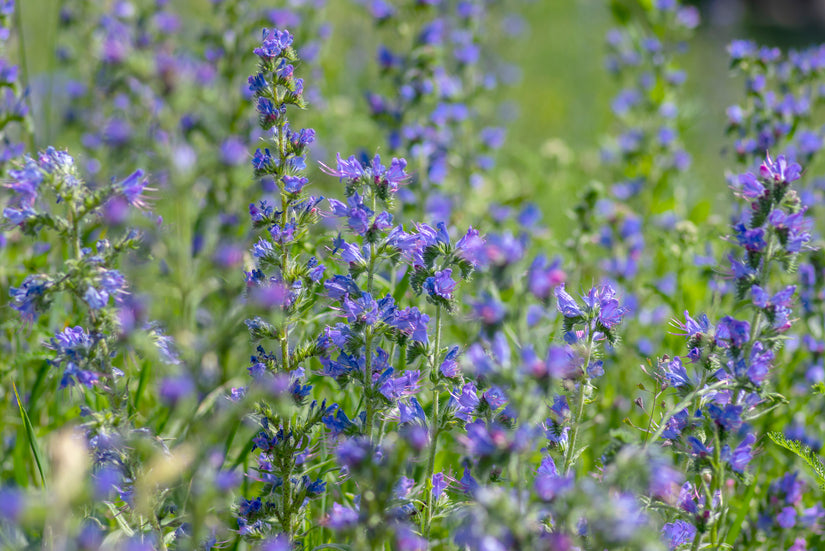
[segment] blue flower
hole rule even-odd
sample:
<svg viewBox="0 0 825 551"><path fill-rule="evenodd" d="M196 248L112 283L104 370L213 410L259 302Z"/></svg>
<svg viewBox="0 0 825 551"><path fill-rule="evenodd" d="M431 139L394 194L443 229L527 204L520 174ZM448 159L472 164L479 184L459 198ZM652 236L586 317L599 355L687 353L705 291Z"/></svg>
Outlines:
<svg viewBox="0 0 825 551"><path fill-rule="evenodd" d="M299 177L287 175L282 178L284 186L285 191L289 193L296 194L300 193L304 186L308 183L308 179L304 177Z"/></svg>
<svg viewBox="0 0 825 551"><path fill-rule="evenodd" d="M433 297L439 297L448 300L452 299L452 294L456 286L456 282L451 277L452 269L448 268L437 272L432 276L427 278L423 285L424 289Z"/></svg>
<svg viewBox="0 0 825 551"><path fill-rule="evenodd" d="M583 317L584 313L579 307L573 297L566 292L564 283L562 283L554 289L554 293L557 299L557 306L559 311L564 317L573 318Z"/></svg>
<svg viewBox="0 0 825 551"><path fill-rule="evenodd" d="M695 538L697 530L695 526L685 521L679 520L674 522L665 524L662 529L662 534L671 551L675 550L681 546L691 543Z"/></svg>
<svg viewBox="0 0 825 551"><path fill-rule="evenodd" d="M273 59L280 56L286 49L290 47L293 41L292 35L287 30L265 29L263 31L262 45L252 51L263 59Z"/></svg>
<svg viewBox="0 0 825 551"><path fill-rule="evenodd" d="M717 344L722 347L726 348L730 346L739 347L749 340L750 324L746 321L737 320L729 316L724 316L717 325L715 336Z"/></svg>
<svg viewBox="0 0 825 551"><path fill-rule="evenodd" d="M729 460L731 467L735 472L742 473L753 457L753 451L752 447L755 442L756 438L754 434L748 433L741 443L735 449Z"/></svg>
<svg viewBox="0 0 825 551"><path fill-rule="evenodd" d="M788 184L800 178L801 174L801 167L798 163L790 162L782 155L778 156L775 161L771 159L770 155L767 155L766 159L760 167L760 173L763 178L767 179L779 184Z"/></svg>

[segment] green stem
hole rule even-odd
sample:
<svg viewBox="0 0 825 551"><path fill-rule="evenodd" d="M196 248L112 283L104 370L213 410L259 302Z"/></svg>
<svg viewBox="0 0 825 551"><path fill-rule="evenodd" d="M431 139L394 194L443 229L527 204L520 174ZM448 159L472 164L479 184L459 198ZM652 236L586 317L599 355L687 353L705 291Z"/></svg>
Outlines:
<svg viewBox="0 0 825 551"><path fill-rule="evenodd" d="M374 412L373 397L372 368L372 360L371 355L373 335L371 330L367 327L366 331L365 348L365 362L364 379L363 381L366 405L366 414L364 430L368 438L372 439L372 432Z"/></svg>
<svg viewBox="0 0 825 551"><path fill-rule="evenodd" d="M720 502L720 506L724 512L725 507L724 498L722 491L724 489L725 465L721 458L721 442L719 434L719 429L715 427L714 434L714 441L715 447L714 452L715 472L713 477L713 481L711 495L712 499L715 495L719 490ZM719 526L723 521L723 515L720 515L711 527L711 542L715 547L719 542ZM708 503L712 505L713 499Z"/></svg>
<svg viewBox="0 0 825 551"><path fill-rule="evenodd" d="M424 485L426 493L426 511L423 529L423 535L425 539L429 539L433 513L433 491L432 478L434 474L435 462L437 447L437 440L440 433L439 420L439 396L437 392L434 396L432 417L431 440L427 468L427 475Z"/></svg>
<svg viewBox="0 0 825 551"><path fill-rule="evenodd" d="M666 428L667 422L676 414L690 405L697 396L702 396L708 393L724 387L729 383L726 381L719 381L702 389L699 385L692 391L680 402L675 406L669 409L660 421L656 431L645 443L644 447L647 447L651 442L655 442L659 438Z"/></svg>
<svg viewBox="0 0 825 551"><path fill-rule="evenodd" d="M24 85L24 97L29 109L29 113L33 113L33 107L31 102L29 73L22 19L22 2L18 1L16 5L15 14L15 25L18 36L19 51L22 81ZM34 132L32 128L27 129L29 150L33 153L36 150Z"/></svg>
<svg viewBox="0 0 825 551"><path fill-rule="evenodd" d="M653 399L649 415L649 419L646 431L645 432L645 442L649 441L649 437L651 430L654 413L655 413L660 393L661 392L657 389L657 390L653 395Z"/></svg>
<svg viewBox="0 0 825 551"><path fill-rule="evenodd" d="M365 363L364 378L363 382L366 402L366 412L365 425L364 429L367 436L372 440L372 431L374 420L374 408L372 376L372 356L373 333L368 326L365 330ZM367 291L372 297L375 266L375 259L376 251L374 243L370 243L370 255L367 274Z"/></svg>
<svg viewBox="0 0 825 551"><path fill-rule="evenodd" d="M569 443L565 452L563 471L566 477L571 468L581 420L584 412L585 398L585 391L590 382L586 372L589 365L592 354L593 346L593 332L592 328L588 328L588 335L586 355L583 367L584 372L583 377L579 384L575 416L571 421L572 427Z"/></svg>
<svg viewBox="0 0 825 551"><path fill-rule="evenodd" d="M285 308L283 311L282 325L279 336L281 351L283 369L287 372L291 371L291 366L288 341L289 341L289 320ZM288 281L289 267L289 246L281 240L280 245L281 258L280 263L282 285L287 289L291 288L292 281ZM282 230L285 228L288 222L288 208L290 200L288 194L284 191L282 173L277 176L280 193L281 210L279 223ZM280 160L279 168L281 172L286 164L287 157L286 146L284 136L284 121L282 118L278 123L277 131L278 135L277 142Z"/></svg>
<svg viewBox="0 0 825 551"><path fill-rule="evenodd" d="M288 467L288 471L284 473L282 492L282 504L283 528L290 542L294 541L293 513L292 509L291 480L292 469L291 460L285 460L290 464L282 466ZM289 458L294 457L290 453Z"/></svg>
<svg viewBox="0 0 825 551"><path fill-rule="evenodd" d="M697 530L692 543L691 547L691 551L698 551L701 544L702 536L703 536L702 532L701 532Z"/></svg>
<svg viewBox="0 0 825 551"><path fill-rule="evenodd" d="M430 447L427 466L426 478L424 484L426 495L426 509L423 528L422 529L424 538L429 539L431 527L433 510L433 505L432 478L434 474L438 438L440 434L439 403L439 393L436 383L434 383L433 390L433 411L432 411ZM431 377L434 382L437 372L437 367L440 355L440 346L442 323L442 307L440 304L436 306L436 332L434 342L434 349L431 359Z"/></svg>

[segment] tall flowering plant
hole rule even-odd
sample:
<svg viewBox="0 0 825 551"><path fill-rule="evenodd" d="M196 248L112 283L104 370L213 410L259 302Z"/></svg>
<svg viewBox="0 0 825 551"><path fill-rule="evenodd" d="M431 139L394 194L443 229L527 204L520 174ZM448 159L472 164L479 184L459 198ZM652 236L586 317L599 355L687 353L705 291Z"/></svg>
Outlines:
<svg viewBox="0 0 825 551"><path fill-rule="evenodd" d="M741 219L732 227L739 252L729 255L730 273L738 297L745 300L750 319L725 315L714 324L703 314L695 319L685 312L685 320L677 325L688 341L687 357L664 358L659 365L659 393L672 389L679 401L655 419L651 417L651 432L646 443L669 447L682 457L690 472L699 473L684 484L674 509L677 519L668 525L672 546L734 543L742 527L729 524L728 515L740 485L726 483L731 473L745 482L757 439L754 429L755 420L776 407L782 397L770 392L772 373L784 334L791 328L796 287L782 282L781 274L789 269L811 240L810 221L791 184L800 178L801 167L782 156L773 159L768 155L757 174L743 173L733 192L747 203Z"/></svg>
<svg viewBox="0 0 825 551"><path fill-rule="evenodd" d="M247 539L268 537L291 543L299 538L307 500L320 497L326 485L321 479L310 475L318 468L308 461L316 444L313 438L324 417L329 415L336 407L313 401L306 406L312 387L307 382L306 362L321 350L302 333L304 316L310 311L320 290L325 267L314 257L303 255L304 242L312 224L317 221L320 198L308 195L305 189L309 182L305 175L307 149L316 136L312 129L292 130L287 115L288 107L305 108L303 80L295 76L293 63L298 61L289 31L265 30L261 44L253 51L259 58L258 72L249 77L249 84L268 147L257 148L252 163L256 176L269 176L277 185L276 203L265 199L249 206L254 229L264 232L252 248L255 266L245 274L248 306L262 313L246 321L252 341L259 343L249 368L253 386L269 393L270 399L258 402L253 415L261 429L252 442L258 464L252 476L257 497L241 500L238 507L239 534ZM232 394L238 398L246 392L237 388ZM270 342L276 345L271 351L267 346Z"/></svg>

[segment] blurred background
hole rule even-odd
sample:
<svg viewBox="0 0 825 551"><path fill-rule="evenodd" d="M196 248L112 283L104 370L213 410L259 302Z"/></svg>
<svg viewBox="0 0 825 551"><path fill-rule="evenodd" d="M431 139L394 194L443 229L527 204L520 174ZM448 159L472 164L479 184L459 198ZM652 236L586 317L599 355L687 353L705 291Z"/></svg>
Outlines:
<svg viewBox="0 0 825 551"><path fill-rule="evenodd" d="M539 151L556 167L577 166L554 175L552 190L561 194L577 189L583 178L589 178L588 167L596 174L599 147L614 122L609 103L619 87L604 69L605 35L613 24L607 0L551 0L511 2L517 16L512 23L517 33L507 44L502 56L514 65L506 73L510 85L498 88L502 116L509 130L499 177L506 181L518 178L524 187L524 175L529 173L529 192L544 191L548 181L547 166L536 166L531 153ZM743 86L730 75L726 45L735 38L748 38L763 44L797 49L825 41L825 0L707 0L693 3L701 10L702 22L682 62L689 76L686 97L691 98L689 124L685 131L686 147L694 158L703 160L692 167L697 191L714 205L716 192L723 201L726 188L722 176L727 162L724 155L725 108L743 97ZM27 0L21 2L27 63L32 81L32 95L38 135L43 142L65 147L71 145L62 134L58 106L66 103L65 79L55 52L58 41L61 0ZM359 45L358 21L353 17L350 2L335 0L327 5L333 32L324 58L325 91L331 95L328 114L347 121L367 112L357 84L358 72L370 63L374 50ZM195 19L209 12L207 0L171 0L174 5L185 4ZM350 53L345 63L330 55L344 45ZM341 131L355 133L368 142L366 133L372 130L354 126ZM552 197L539 192L536 200L547 203ZM559 216L555 223L563 225L565 217ZM360 53L367 59L352 58Z"/></svg>

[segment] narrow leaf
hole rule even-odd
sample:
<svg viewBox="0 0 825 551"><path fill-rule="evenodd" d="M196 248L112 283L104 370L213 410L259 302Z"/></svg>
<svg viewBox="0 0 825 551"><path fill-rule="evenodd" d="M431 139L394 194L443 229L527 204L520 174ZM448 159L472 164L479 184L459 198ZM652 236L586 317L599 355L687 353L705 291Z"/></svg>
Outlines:
<svg viewBox="0 0 825 551"><path fill-rule="evenodd" d="M27 413L20 400L15 382L12 382L13 389L20 413L23 420L29 442L29 445L34 457L41 480L43 486L46 487L46 480L43 469L41 459L41 455L34 430Z"/></svg>

